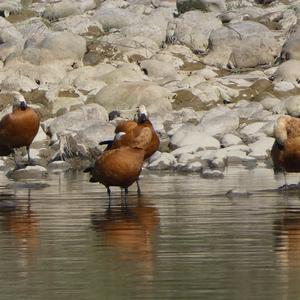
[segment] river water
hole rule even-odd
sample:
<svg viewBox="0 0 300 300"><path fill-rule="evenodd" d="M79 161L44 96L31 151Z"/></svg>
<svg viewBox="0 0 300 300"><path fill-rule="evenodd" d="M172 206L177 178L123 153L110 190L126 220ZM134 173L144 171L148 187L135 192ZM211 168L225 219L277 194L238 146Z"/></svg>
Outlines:
<svg viewBox="0 0 300 300"><path fill-rule="evenodd" d="M0 176L0 300L32 299L46 300L55 299L245 299L300 299L300 190L278 191L277 187L283 184L283 176L274 176L272 170L259 167L252 170L244 168L231 168L226 171L224 179L203 179L197 174L144 172L141 180L142 196L138 199L135 185L130 188L127 207L122 203L119 189L113 189L112 206L109 211L105 189L101 185L89 183L87 174L74 172L51 174L45 182L50 185L40 189L34 184L29 187L9 181L4 175ZM225 194L232 189L247 190L248 192ZM288 178L289 183L298 182L297 174Z"/></svg>

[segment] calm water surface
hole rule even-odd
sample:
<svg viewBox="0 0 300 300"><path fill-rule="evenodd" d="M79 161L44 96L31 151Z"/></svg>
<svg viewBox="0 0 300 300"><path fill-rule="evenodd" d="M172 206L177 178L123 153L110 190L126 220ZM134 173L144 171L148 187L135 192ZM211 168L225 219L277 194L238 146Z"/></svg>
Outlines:
<svg viewBox="0 0 300 300"><path fill-rule="evenodd" d="M10 182L4 175L0 175L0 294L0 300L23 299L156 299L300 299L300 190L279 193L276 188L284 182L282 176L274 177L272 170L263 168L252 170L240 168L230 168L223 179L214 180L202 179L199 175L144 173L141 182L143 196L137 199L135 186L131 187L127 207L121 204L119 189L113 189L112 208L108 210L106 192L100 185L89 183L86 174L79 173L51 174L47 182L50 186L39 190L35 188L30 189L14 185L7 187ZM226 191L237 188L249 190L249 195L225 196ZM297 182L297 176L291 176L288 183Z"/></svg>

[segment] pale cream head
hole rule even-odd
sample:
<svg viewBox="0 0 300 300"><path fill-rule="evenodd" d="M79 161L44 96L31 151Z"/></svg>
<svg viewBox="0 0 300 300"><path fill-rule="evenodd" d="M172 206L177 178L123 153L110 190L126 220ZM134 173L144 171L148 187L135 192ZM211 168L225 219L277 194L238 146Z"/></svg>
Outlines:
<svg viewBox="0 0 300 300"><path fill-rule="evenodd" d="M148 115L147 109L146 109L145 105L140 105L137 109L137 111L135 117L135 121L139 122L137 123L142 123L146 121L147 120L149 116Z"/></svg>
<svg viewBox="0 0 300 300"><path fill-rule="evenodd" d="M13 106L13 110L20 108L23 110L25 110L27 107L27 103L24 97L19 93L15 93L17 92L13 93L13 98L12 102Z"/></svg>

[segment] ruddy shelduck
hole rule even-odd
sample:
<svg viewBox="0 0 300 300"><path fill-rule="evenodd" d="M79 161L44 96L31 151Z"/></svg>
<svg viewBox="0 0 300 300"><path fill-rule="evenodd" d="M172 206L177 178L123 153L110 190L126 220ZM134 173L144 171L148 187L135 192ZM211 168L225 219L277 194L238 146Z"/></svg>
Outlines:
<svg viewBox="0 0 300 300"><path fill-rule="evenodd" d="M14 157L17 166L18 168L18 162L17 164L14 148L26 147L28 158L28 163L31 163L30 152L30 146L39 129L40 119L36 112L28 106L26 101L22 95L18 93L13 93L13 108L11 113L4 115L0 122L0 156L6 156L12 154Z"/></svg>
<svg viewBox="0 0 300 300"><path fill-rule="evenodd" d="M274 169L276 171L284 171L284 177L286 172L300 172L300 119L295 117L289 116L283 116L279 117L275 124L274 129L274 133L275 141L272 148L271 153Z"/></svg>
<svg viewBox="0 0 300 300"><path fill-rule="evenodd" d="M106 187L109 198L111 193L110 188L112 186L118 186L125 190L125 201L128 191L128 187L134 183L138 178L141 172L145 154L144 148L149 142L151 138L149 134L150 129L144 128L141 133L141 135L146 137L131 147L121 145L117 148L104 151L102 155L99 156L92 168L87 169L92 175L90 181L102 183ZM116 134L114 142L117 142L125 138L127 134L123 132L120 132Z"/></svg>

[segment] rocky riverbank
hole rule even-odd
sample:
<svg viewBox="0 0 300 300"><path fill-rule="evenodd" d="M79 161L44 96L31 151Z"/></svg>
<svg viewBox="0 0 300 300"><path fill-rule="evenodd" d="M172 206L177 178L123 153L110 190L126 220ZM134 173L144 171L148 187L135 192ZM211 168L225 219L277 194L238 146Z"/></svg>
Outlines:
<svg viewBox="0 0 300 300"><path fill-rule="evenodd" d="M32 157L39 165L8 174L15 179L46 176L48 170L81 169L90 164L102 150L99 141L112 138L115 125L120 119L132 118L138 105L145 104L150 113L152 121L161 138L161 148L144 166L152 170L176 170L188 172L199 172L205 177L222 177L226 165L241 164L252 167L260 163L269 164L269 154L273 141L273 124L279 116L286 113L296 116L300 114L300 27L300 2L261 1L187 0L170 1L166 0L108 0L103 2L95 0L31 1L10 0L0 4L0 118L10 110L11 92L18 91L23 94L30 105L41 115L42 127L32 146ZM6 172L14 166L11 158L1 157L0 169ZM119 111L119 116L111 121L112 111ZM26 155L21 149L19 156Z"/></svg>

